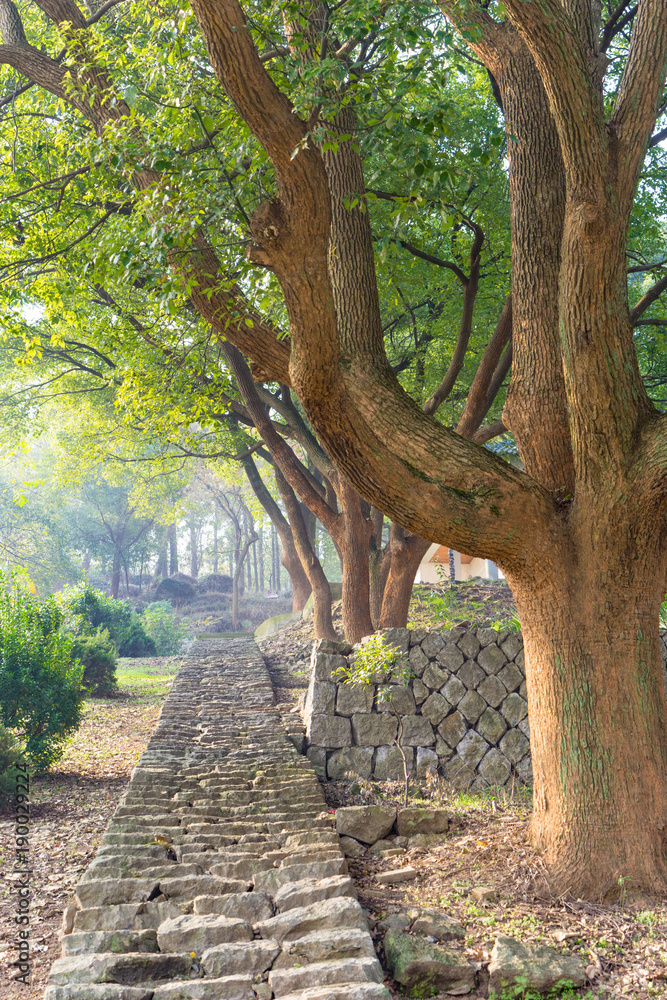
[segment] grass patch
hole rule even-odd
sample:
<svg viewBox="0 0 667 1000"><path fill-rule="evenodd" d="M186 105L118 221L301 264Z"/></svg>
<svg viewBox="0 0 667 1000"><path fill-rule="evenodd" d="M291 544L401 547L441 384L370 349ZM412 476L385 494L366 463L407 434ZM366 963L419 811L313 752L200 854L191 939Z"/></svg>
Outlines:
<svg viewBox="0 0 667 1000"><path fill-rule="evenodd" d="M131 659L123 658L118 661L117 673L118 687L118 696L146 702L164 701L171 687L174 678L182 662L180 657L167 658ZM114 699L103 699L113 704Z"/></svg>

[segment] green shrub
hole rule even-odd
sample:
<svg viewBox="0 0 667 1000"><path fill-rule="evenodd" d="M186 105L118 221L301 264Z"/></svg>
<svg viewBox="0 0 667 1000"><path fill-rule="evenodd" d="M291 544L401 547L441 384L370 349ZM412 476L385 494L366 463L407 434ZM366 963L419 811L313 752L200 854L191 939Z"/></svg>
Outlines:
<svg viewBox="0 0 667 1000"><path fill-rule="evenodd" d="M106 630L120 656L128 657L155 656L154 644L143 628L141 619L133 610L128 602L114 599L93 588L90 584L83 584L63 591L58 597L65 616L65 628L76 636L95 635L97 629L102 628Z"/></svg>
<svg viewBox="0 0 667 1000"><path fill-rule="evenodd" d="M139 616L133 613L128 625L118 637L118 652L121 657L143 657L156 655L156 646L154 641L146 632Z"/></svg>
<svg viewBox="0 0 667 1000"><path fill-rule="evenodd" d="M23 742L25 758L34 770L45 770L62 755L64 739L79 726L83 693L81 687L83 667L72 655L73 637L62 633L63 614L54 598L49 596L41 603L23 590L15 580L10 592L6 578L0 574L0 722L17 733Z"/></svg>
<svg viewBox="0 0 667 1000"><path fill-rule="evenodd" d="M103 695L113 693L116 688L116 677L117 655L116 649L106 629L98 628L93 635L83 635L76 638L73 648L73 655L80 660L84 667L82 685L90 694Z"/></svg>
<svg viewBox="0 0 667 1000"><path fill-rule="evenodd" d="M16 765L22 761L22 753L19 741L13 734L0 723L0 804L4 805L13 796L16 786Z"/></svg>
<svg viewBox="0 0 667 1000"><path fill-rule="evenodd" d="M174 655L181 651L184 639L187 634L187 627L177 620L172 608L168 601L151 603L143 613L143 624L146 631L155 644L159 656Z"/></svg>

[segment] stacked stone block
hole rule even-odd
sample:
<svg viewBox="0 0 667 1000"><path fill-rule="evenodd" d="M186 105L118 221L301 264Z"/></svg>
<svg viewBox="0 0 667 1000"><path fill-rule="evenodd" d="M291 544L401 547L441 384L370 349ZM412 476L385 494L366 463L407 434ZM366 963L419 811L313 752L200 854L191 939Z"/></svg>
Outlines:
<svg viewBox="0 0 667 1000"><path fill-rule="evenodd" d="M404 771L400 743L413 774L422 779L430 769L453 783L475 789L531 779L530 736L522 633L483 628L460 628L428 633L423 630L393 629L385 631L385 641L402 652L412 675L407 686L387 676L377 675L369 686L344 683L340 674L354 663L354 649L346 644L322 640L313 647L310 682L304 709L308 757L321 777L339 779L350 773L377 780L403 779ZM667 630L661 630L661 649L665 682L667 688ZM379 688L389 692L389 701L378 698Z"/></svg>
<svg viewBox="0 0 667 1000"><path fill-rule="evenodd" d="M354 663L354 649L324 640L315 645L311 662L311 677L305 705L307 755L319 772L333 779L350 772L378 780L403 778L403 759L398 742L406 755L408 767L420 778L430 769L457 783L480 787L506 783L516 777L530 781L529 729L522 638L520 633L483 628L457 628L440 633L428 633L423 630L392 629L385 633L387 642L402 651L412 674L407 686L389 677L376 676L374 685L344 684L339 671ZM386 700L377 697L380 688L390 697Z"/></svg>
<svg viewBox="0 0 667 1000"><path fill-rule="evenodd" d="M99 851L76 889L76 903L64 913L63 957L53 964L45 1000L299 1000L384 1000L390 996L382 984L383 974L318 782L308 761L296 752L274 707L270 679L253 641L199 642L177 675L152 738L105 833Z"/></svg>

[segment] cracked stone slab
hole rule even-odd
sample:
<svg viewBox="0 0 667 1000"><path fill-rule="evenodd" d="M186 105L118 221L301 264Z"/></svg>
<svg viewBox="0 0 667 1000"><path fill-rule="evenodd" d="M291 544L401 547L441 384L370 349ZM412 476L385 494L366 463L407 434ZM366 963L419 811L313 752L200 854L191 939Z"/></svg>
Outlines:
<svg viewBox="0 0 667 1000"><path fill-rule="evenodd" d="M297 907L266 921L261 922L255 926L263 938L277 939L280 943L284 940L293 940L310 932L322 929L331 930L335 928L355 928L367 930L367 923L362 909L357 901L349 898L335 898L321 901L305 907Z"/></svg>
<svg viewBox="0 0 667 1000"><path fill-rule="evenodd" d="M222 944L253 940L252 927L243 920L222 915L208 914L204 915L183 915L166 921L160 925L157 931L157 940L161 952L179 952L200 954L207 949Z"/></svg>
<svg viewBox="0 0 667 1000"><path fill-rule="evenodd" d="M301 989L342 983L363 982L382 983L383 973L379 961L375 958L333 960L297 967L273 970L269 973L268 982L277 998Z"/></svg>
<svg viewBox="0 0 667 1000"><path fill-rule="evenodd" d="M255 1000L255 994L252 988L252 978L247 975L239 975L205 980L191 980L176 982L156 988L152 996L152 1000Z"/></svg>
<svg viewBox="0 0 667 1000"><path fill-rule="evenodd" d="M320 880L308 879L283 885L274 896L275 907L282 912L298 907L304 907L328 898L345 897L357 898L357 892L353 881L347 876L335 876Z"/></svg>
<svg viewBox="0 0 667 1000"><path fill-rule="evenodd" d="M277 941L268 939L260 941L256 940L248 943L228 944L208 949L202 955L201 962L207 977L222 977L247 974L252 976L264 974L271 967L274 960L280 952L280 947Z"/></svg>

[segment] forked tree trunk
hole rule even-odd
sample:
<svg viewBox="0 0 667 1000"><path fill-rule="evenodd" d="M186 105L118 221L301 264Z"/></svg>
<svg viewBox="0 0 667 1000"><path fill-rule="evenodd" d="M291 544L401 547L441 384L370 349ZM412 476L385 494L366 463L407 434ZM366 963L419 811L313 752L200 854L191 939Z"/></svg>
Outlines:
<svg viewBox="0 0 667 1000"><path fill-rule="evenodd" d="M534 838L546 851L552 891L601 898L618 892L621 878L639 890L665 891L667 884L667 707L658 654L658 610L666 579L665 538L667 422L651 405L639 374L627 304L626 233L643 157L662 98L667 64L667 14L663 0L639 0L627 62L610 121L606 121L593 4L504 0L508 18L498 25L483 4L439 1L463 31L500 86L509 139L515 361L506 414L525 467L525 475L424 417L402 392L388 367L383 341L368 213L349 206L348 195L363 196L363 171L345 143L318 156L308 141L308 129L266 73L234 0L192 0L216 73L276 167L278 198L253 214L251 260L271 268L282 286L290 319L290 380L330 458L366 500L417 534L497 561L514 590L525 633L535 780Z"/></svg>

